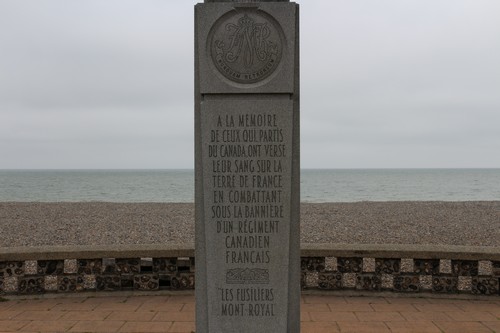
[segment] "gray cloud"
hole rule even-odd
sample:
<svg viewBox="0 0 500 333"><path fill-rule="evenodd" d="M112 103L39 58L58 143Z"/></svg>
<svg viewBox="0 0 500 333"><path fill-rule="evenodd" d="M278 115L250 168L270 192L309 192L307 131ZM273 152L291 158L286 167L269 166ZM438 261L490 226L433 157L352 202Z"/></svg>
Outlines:
<svg viewBox="0 0 500 333"><path fill-rule="evenodd" d="M500 167L500 43L499 2L495 0L341 1L316 0L301 3L301 96L302 166L310 167ZM0 8L0 168L191 168L193 163L193 6L197 1L125 0L92 0L78 1L56 0L1 0Z"/></svg>

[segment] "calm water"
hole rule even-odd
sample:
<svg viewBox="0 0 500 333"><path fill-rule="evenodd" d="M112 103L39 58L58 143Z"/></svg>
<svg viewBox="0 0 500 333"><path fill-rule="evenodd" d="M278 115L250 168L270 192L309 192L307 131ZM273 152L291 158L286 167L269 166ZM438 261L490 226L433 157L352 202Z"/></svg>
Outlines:
<svg viewBox="0 0 500 333"><path fill-rule="evenodd" d="M301 183L301 197L303 202L334 202L433 200L452 201L485 200L500 200L500 169L329 169L327 170L302 170ZM40 201L44 202L65 201L153 202L194 202L194 170L12 170L0 170L0 201Z"/></svg>

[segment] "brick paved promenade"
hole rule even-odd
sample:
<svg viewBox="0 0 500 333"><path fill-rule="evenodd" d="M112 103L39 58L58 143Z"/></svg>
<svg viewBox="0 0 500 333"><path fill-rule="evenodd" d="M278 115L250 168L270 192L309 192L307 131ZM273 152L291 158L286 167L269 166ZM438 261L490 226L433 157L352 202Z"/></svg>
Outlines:
<svg viewBox="0 0 500 333"><path fill-rule="evenodd" d="M478 300L467 300L428 298L361 297L302 295L301 314L302 333L343 332L416 332L421 333L438 332L500 332L500 297ZM190 333L195 331L194 316L194 295L152 296L115 296L95 296L62 297L23 300L13 299L0 303L0 332L169 332Z"/></svg>

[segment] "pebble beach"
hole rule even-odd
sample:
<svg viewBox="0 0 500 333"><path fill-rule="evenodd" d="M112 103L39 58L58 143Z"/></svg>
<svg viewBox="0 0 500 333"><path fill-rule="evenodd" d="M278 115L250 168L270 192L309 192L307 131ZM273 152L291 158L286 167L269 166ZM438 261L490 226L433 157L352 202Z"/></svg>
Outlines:
<svg viewBox="0 0 500 333"><path fill-rule="evenodd" d="M362 244L420 244L443 245L484 246L500 247L500 201L441 202L437 201L410 201L402 202L311 203L302 203L301 208L301 243ZM19 202L0 202L0 247L36 246L99 245L126 244L179 244L194 243L194 203L118 203L96 202L59 203Z"/></svg>

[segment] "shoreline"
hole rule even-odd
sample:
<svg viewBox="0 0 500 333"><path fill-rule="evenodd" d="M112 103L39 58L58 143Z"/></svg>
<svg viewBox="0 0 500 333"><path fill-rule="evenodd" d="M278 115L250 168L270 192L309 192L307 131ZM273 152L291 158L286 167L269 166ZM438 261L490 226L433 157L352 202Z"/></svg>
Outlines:
<svg viewBox="0 0 500 333"><path fill-rule="evenodd" d="M301 203L301 243L360 244L393 244L475 246L500 247L500 201L367 201L350 203ZM194 243L194 203L122 203L100 202L0 202L0 247L48 246L154 244L183 244Z"/></svg>

